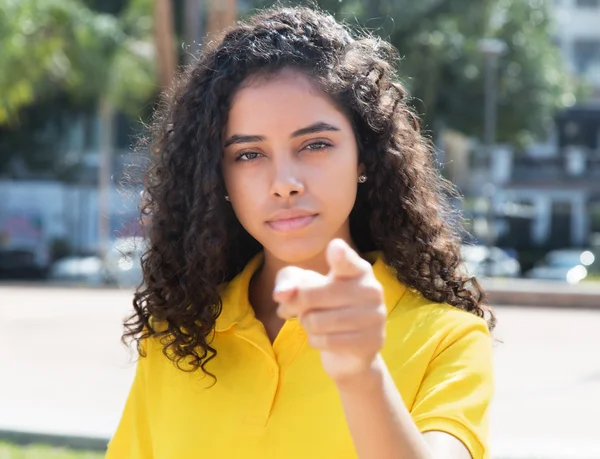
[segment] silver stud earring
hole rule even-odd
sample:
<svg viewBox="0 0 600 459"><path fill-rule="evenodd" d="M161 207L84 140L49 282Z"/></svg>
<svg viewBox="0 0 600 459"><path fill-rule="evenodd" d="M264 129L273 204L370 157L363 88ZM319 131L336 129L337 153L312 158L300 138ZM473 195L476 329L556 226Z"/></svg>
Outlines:
<svg viewBox="0 0 600 459"><path fill-rule="evenodd" d="M364 184L367 180L367 175L365 174L360 174L358 178L358 183Z"/></svg>
<svg viewBox="0 0 600 459"><path fill-rule="evenodd" d="M224 198L226 201L230 202L230 197L227 195L225 195Z"/></svg>

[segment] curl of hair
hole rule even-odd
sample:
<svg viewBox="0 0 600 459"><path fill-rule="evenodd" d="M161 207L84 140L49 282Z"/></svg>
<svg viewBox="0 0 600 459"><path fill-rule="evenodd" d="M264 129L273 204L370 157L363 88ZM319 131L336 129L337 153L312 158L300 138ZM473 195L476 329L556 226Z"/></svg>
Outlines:
<svg viewBox="0 0 600 459"><path fill-rule="evenodd" d="M455 194L452 186L441 178L433 159L433 147L420 131L418 119L408 104L406 91L397 79L394 67L397 57L391 45L379 39L363 34L355 39L344 26L325 13L308 8L277 8L266 10L227 31L221 39L204 50L197 62L183 73L171 92L165 96L150 128L150 146L152 164L145 177L145 199L141 213L151 220L148 232L148 249L142 258L144 282L134 295L134 313L125 324L123 339L136 341L140 355L144 355L142 341L150 337L160 338L165 354L181 368L207 371L205 366L217 353L210 344L216 320L222 309L218 286L232 279L262 247L244 230L223 198L225 191L221 170L222 134L233 95L249 76L269 76L284 68L293 68L306 73L349 117L357 138L360 160L365 166L369 180L359 187L356 203L350 215L351 234L360 252L380 250L388 264L395 268L399 280L433 302L444 302L487 319L489 328L495 325L494 315L485 304L485 294L475 278L465 275L461 268L459 221L450 209L449 198Z"/></svg>

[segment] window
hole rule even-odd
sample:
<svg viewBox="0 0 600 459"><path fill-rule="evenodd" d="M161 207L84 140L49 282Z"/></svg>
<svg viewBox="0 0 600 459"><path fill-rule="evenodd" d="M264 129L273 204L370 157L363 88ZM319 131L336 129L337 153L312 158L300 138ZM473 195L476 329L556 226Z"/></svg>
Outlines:
<svg viewBox="0 0 600 459"><path fill-rule="evenodd" d="M584 74L592 66L600 63L600 39L594 40L576 40L573 45L574 61L576 69L579 74Z"/></svg>

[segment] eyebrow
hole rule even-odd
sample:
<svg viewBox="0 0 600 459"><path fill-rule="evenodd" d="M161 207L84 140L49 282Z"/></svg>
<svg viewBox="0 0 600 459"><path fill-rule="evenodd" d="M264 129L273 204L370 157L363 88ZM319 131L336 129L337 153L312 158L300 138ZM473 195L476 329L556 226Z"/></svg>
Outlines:
<svg viewBox="0 0 600 459"><path fill-rule="evenodd" d="M313 124L295 131L291 134L290 138L294 138L309 134L328 131L333 132L340 131L340 129L330 124L323 122L317 122ZM265 136L255 135L233 135L228 138L223 147L226 148L234 144L260 142L265 140Z"/></svg>

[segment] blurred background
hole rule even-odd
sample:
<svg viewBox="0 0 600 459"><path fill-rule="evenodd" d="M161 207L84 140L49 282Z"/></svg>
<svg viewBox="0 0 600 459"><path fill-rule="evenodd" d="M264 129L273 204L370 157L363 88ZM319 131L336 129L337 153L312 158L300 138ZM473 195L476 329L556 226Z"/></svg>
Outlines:
<svg viewBox="0 0 600 459"><path fill-rule="evenodd" d="M324 0L312 2L353 26L363 28L392 42L402 56L397 68L428 135L435 141L437 161L444 176L458 187L465 199L454 203L464 216L469 234L463 244L464 268L482 279L499 319L496 353L497 393L492 419L493 458L600 458L600 128L600 0ZM143 245L139 216L142 176L149 152L133 149L161 94L182 65L190 64L205 42L232 23L273 2L265 0L0 0L0 459L99 457L119 418L134 370L133 358L119 344L121 321L130 308L132 288L142 279L139 261Z"/></svg>

